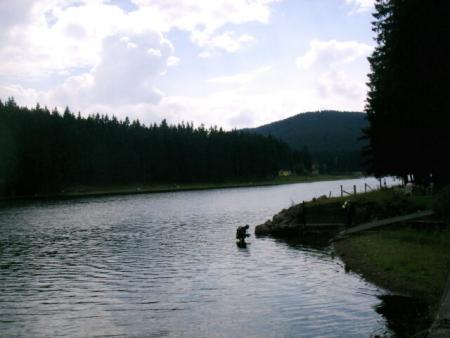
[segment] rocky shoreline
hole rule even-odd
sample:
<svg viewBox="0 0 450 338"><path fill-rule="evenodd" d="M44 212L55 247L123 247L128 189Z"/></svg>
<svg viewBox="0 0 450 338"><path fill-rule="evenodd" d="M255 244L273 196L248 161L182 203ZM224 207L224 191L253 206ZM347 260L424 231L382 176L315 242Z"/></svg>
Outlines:
<svg viewBox="0 0 450 338"><path fill-rule="evenodd" d="M302 236L312 233L316 234L319 233L336 233L344 227L345 213L342 208L342 198L336 198L330 199L324 196L318 199L314 199L310 202L304 202L286 209L284 209L262 224L255 226L255 236L264 236L268 235L280 237Z"/></svg>

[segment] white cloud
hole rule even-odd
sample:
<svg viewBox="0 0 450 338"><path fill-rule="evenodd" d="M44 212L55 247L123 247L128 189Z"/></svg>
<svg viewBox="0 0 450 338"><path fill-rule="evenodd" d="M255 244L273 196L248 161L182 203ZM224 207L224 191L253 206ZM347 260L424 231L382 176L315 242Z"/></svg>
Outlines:
<svg viewBox="0 0 450 338"><path fill-rule="evenodd" d="M60 71L70 71L75 68L86 67L91 67L98 62L103 39L107 36L117 34L121 29L117 23L125 20L125 13L117 7L103 4L99 1L79 2L78 6L69 6L73 1L52 0L32 1L28 9L30 13L27 20L18 25L4 28L1 22L0 29L7 32L8 38L0 48L0 73L5 75L41 77L46 77ZM49 23L48 16L55 18ZM15 3L15 0L7 3Z"/></svg>
<svg viewBox="0 0 450 338"><path fill-rule="evenodd" d="M229 129L236 128L253 127L291 116L296 113L309 110L316 110L323 106L307 91L296 89L287 90L283 87L276 91L272 90L267 91L260 88L250 87L238 87L226 90L218 91L199 97L177 96L168 96L163 98L158 108L159 111L164 112L164 116L169 121L179 122L180 121L191 121L198 125L203 122L206 125L217 125Z"/></svg>
<svg viewBox="0 0 450 338"><path fill-rule="evenodd" d="M162 55L161 51L158 49L153 48L149 48L146 52L148 54L152 56L161 57ZM136 47L137 47L137 45L133 45Z"/></svg>
<svg viewBox="0 0 450 338"><path fill-rule="evenodd" d="M42 93L34 89L30 88L24 88L23 86L15 84L0 84L0 92L1 96L0 99L4 100L9 97L13 97L20 105L24 105L32 107L38 102L40 102L40 98L42 97Z"/></svg>
<svg viewBox="0 0 450 338"><path fill-rule="evenodd" d="M212 55L210 51L203 51L197 55L201 58L205 58L204 59L211 57L211 55Z"/></svg>
<svg viewBox="0 0 450 338"><path fill-rule="evenodd" d="M161 73L165 71L169 57L173 55L173 45L159 33L155 32L147 32L142 34L127 37L128 41L121 41L120 36L114 36L104 39L100 63L93 69L91 73L94 79L91 93L93 102L114 104L123 103L158 102L161 97L161 92L155 86L155 79Z"/></svg>
<svg viewBox="0 0 450 338"><path fill-rule="evenodd" d="M351 14L365 12L373 9L375 0L345 0L346 3L352 7L352 9Z"/></svg>
<svg viewBox="0 0 450 338"><path fill-rule="evenodd" d="M271 65L266 67L262 67L248 72L244 72L237 74L213 78L208 80L209 83L217 84L222 85L229 85L233 86L247 84L257 79L261 75L270 71L272 69Z"/></svg>
<svg viewBox="0 0 450 338"><path fill-rule="evenodd" d="M188 32L192 42L203 48L224 50L232 53L245 46L249 42L254 38L246 34L239 35L229 31L219 32L222 28L228 25L239 25L252 22L257 22L265 24L269 21L271 4L281 0L197 0L132 0L139 9L128 14L129 20L135 30L149 28L163 32L167 32L176 29ZM212 55L209 51L203 51L200 57L208 57Z"/></svg>
<svg viewBox="0 0 450 338"><path fill-rule="evenodd" d="M335 96L338 98L342 98L359 102L365 97L366 88L365 87L365 82L361 81L356 81L349 76L343 71L338 70L325 73L320 76L317 81L317 90L321 98L326 98Z"/></svg>
<svg viewBox="0 0 450 338"><path fill-rule="evenodd" d="M366 75L369 71L366 59L372 51L373 47L366 44L354 41L341 41L331 40L327 41L313 40L310 44L310 49L302 56L296 59L296 64L303 72L314 74L311 86L315 87L318 95L325 100L331 98L335 100L337 106L348 106L348 102L352 101L357 102L362 106L365 98L366 92L365 84L367 81Z"/></svg>
<svg viewBox="0 0 450 338"><path fill-rule="evenodd" d="M308 69L315 66L330 67L339 66L350 63L361 57L367 57L373 49L373 47L366 44L353 41L341 41L331 40L327 41L313 40L310 44L310 49L302 56L298 58L296 62L298 67Z"/></svg>
<svg viewBox="0 0 450 338"><path fill-rule="evenodd" d="M188 32L192 41L204 50L200 52L200 57L209 57L219 51L234 53L252 41L253 37L246 34L238 34L231 31L220 32L224 26L254 22L267 23L270 15L270 5L280 0L217 0L213 1L187 0L132 0L136 6L135 10L126 11L106 0L17 0L13 1L0 1L0 73L4 78L15 79L11 82L25 88L31 80L34 84L55 82L55 76L59 77L60 85L50 90L55 93L69 83L73 86L84 72L83 78L85 83L88 76L93 77L96 88L107 87L101 83L113 82L119 70L111 65L112 73L101 72L107 60L105 53L105 42L111 37L137 36L149 31L158 32L162 36L175 29ZM175 66L181 61L172 51L171 55L155 47L148 47L147 54L151 57L159 57L168 66ZM142 52L139 45L130 40L126 42L127 53L121 44L121 53L116 54L114 64L124 66L126 61L116 59ZM154 75L145 82L146 92L157 93ZM130 71L136 75L135 79L139 82L141 72ZM138 83L131 88L142 88L143 83ZM162 74L166 71L163 66L158 74ZM44 84L41 88L35 87L39 91L48 86ZM108 52L117 52L112 47ZM134 97L143 95L130 93ZM140 50L133 54L132 49Z"/></svg>
<svg viewBox="0 0 450 338"><path fill-rule="evenodd" d="M97 65L88 72L78 75L67 77L63 83L47 91L30 89L19 85L0 86L0 92L2 96L14 96L20 104L34 105L37 101L44 105L64 107L68 105L77 110L87 110L92 112L93 107L109 107L112 112L117 107L128 105L136 105L144 103L153 104L158 104L164 95L156 86L157 80L166 70L170 63L176 62L173 55L173 45L158 32L144 32L146 33L131 35L126 37L118 35L108 37L103 40L101 51ZM107 108L104 113L108 112Z"/></svg>
<svg viewBox="0 0 450 338"><path fill-rule="evenodd" d="M167 60L167 66L170 67L175 66L179 64L181 60L179 57L174 56L170 56Z"/></svg>
<svg viewBox="0 0 450 338"><path fill-rule="evenodd" d="M233 53L242 48L243 45L248 43L254 40L253 36L247 35L240 35L237 38L233 32L225 32L225 33L218 35L213 36L206 44L208 46L214 48L220 48L228 52Z"/></svg>
<svg viewBox="0 0 450 338"><path fill-rule="evenodd" d="M220 28L228 24L232 24L237 25L250 22L256 22L267 23L270 15L270 4L280 0L213 0L131 0L141 9L133 14L134 19L142 24L144 20L156 22L160 29L167 31L173 28L191 32L194 31L202 31L212 34Z"/></svg>
<svg viewBox="0 0 450 338"><path fill-rule="evenodd" d="M2 37L3 34L10 33L10 30L14 28L18 25L23 24L29 20L31 15L31 11L33 0L16 0L14 1L0 1L0 21L2 29L0 31L0 37L5 38L4 36Z"/></svg>
<svg viewBox="0 0 450 338"><path fill-rule="evenodd" d="M214 48L225 50L226 52L233 53L237 51L247 44L254 40L253 36L247 35L242 35L236 36L235 32L226 32L212 36L204 32L195 31L191 34L191 38L199 47L206 47L209 49L216 49Z"/></svg>

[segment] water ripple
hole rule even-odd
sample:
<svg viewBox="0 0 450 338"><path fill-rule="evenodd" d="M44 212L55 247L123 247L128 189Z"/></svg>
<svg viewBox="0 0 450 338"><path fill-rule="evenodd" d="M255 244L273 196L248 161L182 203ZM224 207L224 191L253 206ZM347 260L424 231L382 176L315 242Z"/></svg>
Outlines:
<svg viewBox="0 0 450 338"><path fill-rule="evenodd" d="M7 337L39 336L83 337L87 336L206 337L337 337L354 337L369 336L375 332L385 332L385 322L374 310L383 291L367 283L354 274L345 273L342 262L332 257L326 247L317 247L266 238L250 238L247 248L238 248L233 239L236 225L261 223L294 200L299 201L324 194L342 183L321 182L316 184L240 189L82 199L19 204L0 208L0 332Z"/></svg>

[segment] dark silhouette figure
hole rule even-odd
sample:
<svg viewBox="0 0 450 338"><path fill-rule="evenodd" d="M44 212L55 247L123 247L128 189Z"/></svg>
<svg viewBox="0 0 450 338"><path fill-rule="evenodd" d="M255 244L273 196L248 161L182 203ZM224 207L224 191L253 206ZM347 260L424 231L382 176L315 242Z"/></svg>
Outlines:
<svg viewBox="0 0 450 338"><path fill-rule="evenodd" d="M251 235L247 234L247 230L249 229L249 225L242 226L244 227L239 226L236 231L236 240L237 238L239 242L244 243L245 243L245 238L250 236Z"/></svg>

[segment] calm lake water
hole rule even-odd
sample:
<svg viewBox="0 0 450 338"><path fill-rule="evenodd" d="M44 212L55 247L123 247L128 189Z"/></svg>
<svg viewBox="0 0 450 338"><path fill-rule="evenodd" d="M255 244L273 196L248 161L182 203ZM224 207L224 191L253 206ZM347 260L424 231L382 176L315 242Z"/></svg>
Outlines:
<svg viewBox="0 0 450 338"><path fill-rule="evenodd" d="M378 185L375 179L350 180L263 187L75 199L69 200L24 202L1 206L0 214L0 336L12 337L55 336L73 337L100 336L197 337L367 337L387 332L386 321L376 310L386 292L363 280L356 274L346 272L340 259L331 256L330 247L251 236L245 249L237 247L234 237L236 227L248 223L252 234L255 225L262 223L283 208L331 192L336 197L342 184L350 191L354 183L363 190L365 181L372 186Z"/></svg>

